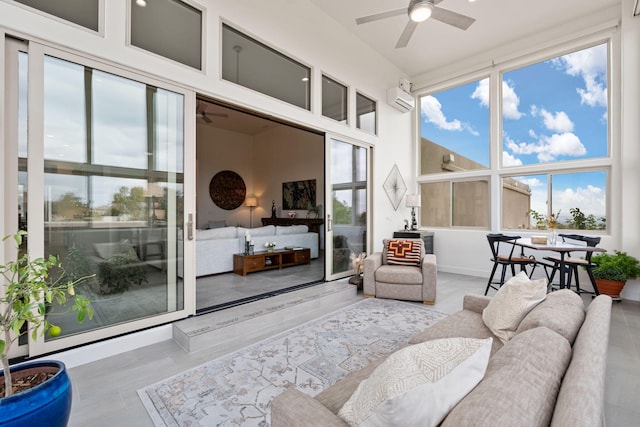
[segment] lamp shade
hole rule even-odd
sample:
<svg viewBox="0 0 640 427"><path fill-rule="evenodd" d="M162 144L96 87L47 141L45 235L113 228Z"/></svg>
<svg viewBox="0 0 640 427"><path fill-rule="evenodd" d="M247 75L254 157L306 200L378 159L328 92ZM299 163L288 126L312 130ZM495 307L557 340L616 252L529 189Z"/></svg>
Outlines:
<svg viewBox="0 0 640 427"><path fill-rule="evenodd" d="M406 206L409 207L420 207L421 205L420 196L416 194L408 194L406 197Z"/></svg>
<svg viewBox="0 0 640 427"><path fill-rule="evenodd" d="M257 205L257 198L255 197L246 197L245 202L245 206L250 207L256 207Z"/></svg>
<svg viewBox="0 0 640 427"><path fill-rule="evenodd" d="M410 5L408 14L412 22L422 22L426 20L431 16L433 8L433 1L417 0L419 1L413 0Z"/></svg>

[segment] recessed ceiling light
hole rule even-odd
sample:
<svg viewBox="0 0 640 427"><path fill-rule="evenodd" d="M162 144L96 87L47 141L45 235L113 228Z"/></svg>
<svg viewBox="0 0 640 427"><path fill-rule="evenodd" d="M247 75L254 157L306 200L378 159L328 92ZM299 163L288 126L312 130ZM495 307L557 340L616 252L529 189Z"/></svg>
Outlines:
<svg viewBox="0 0 640 427"><path fill-rule="evenodd" d="M309 78L305 76L305 78L304 76L301 80L304 82L310 81L309 80Z"/></svg>
<svg viewBox="0 0 640 427"><path fill-rule="evenodd" d="M136 0L136 4L141 7L146 7L147 4L145 0Z"/></svg>

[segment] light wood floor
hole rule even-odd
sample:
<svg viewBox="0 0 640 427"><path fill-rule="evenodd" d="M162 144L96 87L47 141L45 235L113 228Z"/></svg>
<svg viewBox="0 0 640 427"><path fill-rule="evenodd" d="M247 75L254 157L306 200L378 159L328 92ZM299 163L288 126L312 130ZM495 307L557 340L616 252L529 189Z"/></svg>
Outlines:
<svg viewBox="0 0 640 427"><path fill-rule="evenodd" d="M237 340L224 345L188 354L172 341L165 341L95 362L69 369L74 390L74 396L70 426L110 426L153 426L135 390L239 349L248 344ZM606 423L607 427L637 425L640 414L639 396L640 392L640 302L622 301L613 305L607 372L606 395ZM445 313L451 313L461 309L463 295L470 293L484 293L486 279L439 272L437 301L434 308ZM362 299L362 292L355 293L355 287L352 297L331 306L319 305L314 311L304 310L294 307L283 310L281 318L265 326L265 334L274 334ZM240 337L243 333L241 323L236 331ZM337 286L336 282L317 286ZM268 304L263 300L251 304Z"/></svg>

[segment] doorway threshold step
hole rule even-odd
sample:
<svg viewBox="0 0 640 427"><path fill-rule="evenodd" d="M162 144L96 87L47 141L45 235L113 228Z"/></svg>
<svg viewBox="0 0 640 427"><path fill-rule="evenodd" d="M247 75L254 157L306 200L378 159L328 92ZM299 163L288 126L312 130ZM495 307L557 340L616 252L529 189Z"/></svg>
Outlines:
<svg viewBox="0 0 640 427"><path fill-rule="evenodd" d="M292 328L322 315L359 301L363 297L357 295L357 287L344 280L324 283L211 313L193 317L173 323L173 339L185 352L192 353L217 346L224 348L247 345Z"/></svg>

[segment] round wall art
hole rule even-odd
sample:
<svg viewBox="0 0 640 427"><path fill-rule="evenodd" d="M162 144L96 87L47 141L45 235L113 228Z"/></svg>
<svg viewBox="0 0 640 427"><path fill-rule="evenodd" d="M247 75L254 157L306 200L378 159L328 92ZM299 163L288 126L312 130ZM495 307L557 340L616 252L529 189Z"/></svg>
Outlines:
<svg viewBox="0 0 640 427"><path fill-rule="evenodd" d="M210 182L209 189L210 196L215 205L226 210L231 210L241 206L245 199L246 193L246 187L244 181L236 172L225 170L214 175Z"/></svg>

